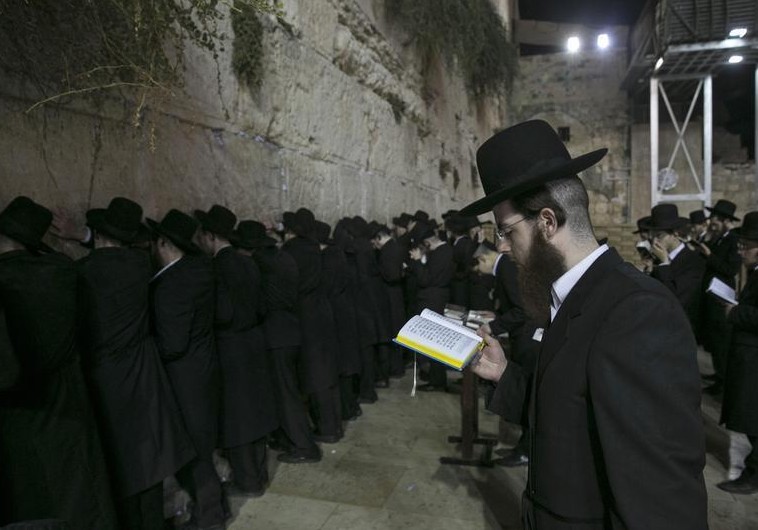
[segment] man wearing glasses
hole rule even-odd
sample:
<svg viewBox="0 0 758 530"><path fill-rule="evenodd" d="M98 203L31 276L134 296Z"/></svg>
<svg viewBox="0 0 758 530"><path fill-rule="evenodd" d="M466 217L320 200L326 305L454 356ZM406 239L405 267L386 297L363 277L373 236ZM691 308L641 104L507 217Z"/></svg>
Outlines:
<svg viewBox="0 0 758 530"><path fill-rule="evenodd" d="M477 163L486 197L461 210L461 215L476 215L492 209L498 226L499 250L508 253L517 265L526 311L545 327L532 336L541 345L531 392L529 478L522 506L525 529L638 529L695 530L707 528L706 493L702 473L705 461L704 436L700 411L700 382L696 360L696 346L689 323L678 301L663 285L624 262L614 249L597 243L589 218L587 192L576 174L598 162L606 153L605 148L573 159L553 129L544 121L530 121L511 127L490 138L477 152ZM495 413L514 399L525 399L525 384L517 365L507 362L496 339L483 333L486 345L473 370L481 377L497 383L487 407Z"/></svg>

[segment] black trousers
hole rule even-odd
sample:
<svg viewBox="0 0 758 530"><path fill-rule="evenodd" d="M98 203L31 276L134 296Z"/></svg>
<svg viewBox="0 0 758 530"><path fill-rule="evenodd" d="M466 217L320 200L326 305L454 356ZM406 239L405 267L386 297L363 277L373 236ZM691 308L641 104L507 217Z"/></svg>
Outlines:
<svg viewBox="0 0 758 530"><path fill-rule="evenodd" d="M193 514L198 526L203 527L221 524L224 520L224 512L222 502L222 487L214 466L212 452L201 455L186 465L177 473L176 478L181 486L186 489L195 502Z"/></svg>
<svg viewBox="0 0 758 530"><path fill-rule="evenodd" d="M148 489L136 494L117 501L116 506L119 519L119 523L122 530L160 530L164 528L163 507L163 484L160 482Z"/></svg>
<svg viewBox="0 0 758 530"><path fill-rule="evenodd" d="M243 491L252 492L264 490L268 481L266 437L262 438L250 443L227 449L226 454L233 472L234 482L237 487Z"/></svg>
<svg viewBox="0 0 758 530"><path fill-rule="evenodd" d="M375 388L376 377L375 370L375 346L363 346L361 349L361 363L362 365L360 377L359 394L360 398L371 400L376 400L378 397Z"/></svg>
<svg viewBox="0 0 758 530"><path fill-rule="evenodd" d="M447 386L447 370L445 365L435 361L431 361L429 369L429 384L437 387L446 388Z"/></svg>
<svg viewBox="0 0 758 530"><path fill-rule="evenodd" d="M405 370L405 361L403 357L403 348L393 343L389 343L389 376L400 376L404 374Z"/></svg>
<svg viewBox="0 0 758 530"><path fill-rule="evenodd" d="M341 436L342 432L340 405L340 396L338 384L333 386L310 394L310 409L312 418L318 434L326 436Z"/></svg>
<svg viewBox="0 0 758 530"><path fill-rule="evenodd" d="M730 343L731 327L727 321L724 307L717 301L706 297L703 303L705 304L704 315L702 322L703 329L704 348L711 354L717 382L723 382L726 366L726 360Z"/></svg>
<svg viewBox="0 0 758 530"><path fill-rule="evenodd" d="M297 364L300 353L300 347L270 349L270 356L274 370L280 426L295 451L304 454L311 454L318 451L318 447L313 440L306 406L303 400L299 389Z"/></svg>
<svg viewBox="0 0 758 530"><path fill-rule="evenodd" d="M359 406L357 399L357 395L355 391L355 382L356 376L352 375L341 375L339 379L339 386L341 409L341 415L344 420L352 417L357 413Z"/></svg>

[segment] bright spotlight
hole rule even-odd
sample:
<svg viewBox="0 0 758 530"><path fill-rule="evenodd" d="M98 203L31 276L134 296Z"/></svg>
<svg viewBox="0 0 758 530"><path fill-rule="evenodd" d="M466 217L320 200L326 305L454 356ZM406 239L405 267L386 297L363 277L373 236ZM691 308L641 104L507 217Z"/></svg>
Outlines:
<svg viewBox="0 0 758 530"><path fill-rule="evenodd" d="M747 34L748 30L745 28L735 28L735 29L730 30L729 37L734 38L744 38Z"/></svg>
<svg viewBox="0 0 758 530"><path fill-rule="evenodd" d="M597 38L597 47L600 49L606 49L610 47L610 38L608 34L600 34Z"/></svg>
<svg viewBox="0 0 758 530"><path fill-rule="evenodd" d="M654 70L656 71L660 69L664 62L664 61L663 57L659 57L657 61L656 62Z"/></svg>
<svg viewBox="0 0 758 530"><path fill-rule="evenodd" d="M567 39L567 50L571 53L575 53L579 51L581 47L581 42L579 38L580 37L572 36Z"/></svg>
<svg viewBox="0 0 758 530"><path fill-rule="evenodd" d="M743 60L743 56L739 55L732 55L734 56L730 56L728 60L729 64L737 64L742 62Z"/></svg>

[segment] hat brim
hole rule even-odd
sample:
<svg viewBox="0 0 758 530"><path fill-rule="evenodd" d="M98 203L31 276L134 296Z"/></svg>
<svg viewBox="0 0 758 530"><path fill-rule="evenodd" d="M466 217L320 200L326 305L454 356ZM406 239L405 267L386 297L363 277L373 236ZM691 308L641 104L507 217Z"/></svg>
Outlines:
<svg viewBox="0 0 758 530"><path fill-rule="evenodd" d="M712 215L716 215L729 219L733 221L740 221L740 218L737 217L733 215L720 210L719 210L709 207L706 206L705 209L709 211Z"/></svg>
<svg viewBox="0 0 758 530"><path fill-rule="evenodd" d="M161 229L160 224L154 220L147 218L146 221L149 227L152 232L168 239L181 250L189 254L202 254L201 249L191 241L188 241L176 235Z"/></svg>
<svg viewBox="0 0 758 530"><path fill-rule="evenodd" d="M732 230L738 237L738 238L751 240L758 241L758 230L747 230L743 227L739 227Z"/></svg>
<svg viewBox="0 0 758 530"><path fill-rule="evenodd" d="M643 231L645 231L649 230L649 225L651 218L651 216L647 216L642 218L638 221L639 228L631 233L635 234L639 234Z"/></svg>
<svg viewBox="0 0 758 530"><path fill-rule="evenodd" d="M550 181L573 176L598 163L607 153L608 148L603 148L566 161L559 165L545 169L539 169L532 173L528 172L512 179L502 188L466 206L457 213L462 216L474 216L488 212L496 205L508 199L540 186Z"/></svg>
<svg viewBox="0 0 758 530"><path fill-rule="evenodd" d="M655 230L660 231L673 230L685 226L689 224L689 218L678 217L668 222L660 225L656 225L652 223L652 218L645 226L645 230Z"/></svg>
<svg viewBox="0 0 758 530"><path fill-rule="evenodd" d="M52 253L56 252L55 250L46 244L40 239L38 240L27 237L26 233L13 219L6 219L4 224L8 225L8 229L0 231L0 232L12 239L22 244L31 251L36 252Z"/></svg>
<svg viewBox="0 0 758 530"><path fill-rule="evenodd" d="M93 209L86 212L87 225L92 229L107 236L115 239L124 243L131 244L146 240L149 236L150 230L144 224L140 223L138 230L130 234L108 224L105 217L106 209Z"/></svg>
<svg viewBox="0 0 758 530"><path fill-rule="evenodd" d="M233 245L246 250L254 250L259 248L272 247L277 245L277 241L273 238L269 236L265 236L262 238L250 241L247 241L241 238L236 234L232 234L230 241Z"/></svg>

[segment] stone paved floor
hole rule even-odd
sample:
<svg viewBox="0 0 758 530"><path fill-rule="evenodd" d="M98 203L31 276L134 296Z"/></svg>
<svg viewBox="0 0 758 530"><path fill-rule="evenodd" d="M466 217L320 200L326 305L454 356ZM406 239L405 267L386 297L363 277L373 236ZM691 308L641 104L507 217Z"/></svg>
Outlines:
<svg viewBox="0 0 758 530"><path fill-rule="evenodd" d="M509 469L500 467L485 469L440 465L437 458L444 455L456 456L455 446L447 443L447 436L459 430L458 396L451 394L422 394L410 398L411 377L394 381L390 389L380 391L380 400L375 405L363 405L364 414L358 421L348 424L345 438L338 444L322 446L325 458L318 464L291 465L281 464L271 457L271 486L263 497L250 500L232 498L234 517L229 529L305 530L456 529L519 529L519 499L526 480L526 468ZM734 496L717 489L714 485L725 478L728 459L728 435L717 424L719 403L706 396L703 405L708 447L705 475L709 494L710 530L758 530L758 495L746 497ZM504 447L514 444L518 434L486 411L479 414L482 435L497 436L499 427Z"/></svg>

